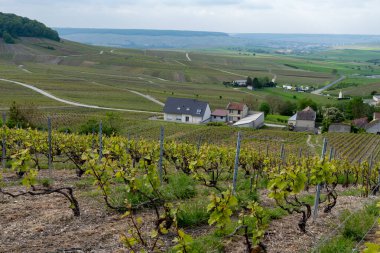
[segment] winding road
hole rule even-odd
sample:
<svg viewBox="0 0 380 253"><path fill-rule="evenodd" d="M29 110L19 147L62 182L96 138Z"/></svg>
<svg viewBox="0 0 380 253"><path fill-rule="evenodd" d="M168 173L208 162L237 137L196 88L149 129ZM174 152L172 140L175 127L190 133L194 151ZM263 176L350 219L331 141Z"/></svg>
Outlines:
<svg viewBox="0 0 380 253"><path fill-rule="evenodd" d="M187 60L191 62L192 61L190 57L189 58L189 53L186 53L186 56Z"/></svg>
<svg viewBox="0 0 380 253"><path fill-rule="evenodd" d="M103 107L94 105L90 105L71 101L65 99L59 98L47 92L32 85L16 81L0 78L0 81L16 84L32 90L44 96L59 102L74 106L85 108L97 109L104 110L114 111L131 112L145 113L154 114L163 114L158 112L140 110L124 109L119 108ZM132 92L134 93L141 96L141 95L149 100L154 102L155 99L147 95L142 94L138 92ZM162 103L158 101L155 102L158 102L162 104Z"/></svg>
<svg viewBox="0 0 380 253"><path fill-rule="evenodd" d="M347 77L345 76L341 76L340 78L330 83L322 88L316 90L311 92L312 94L321 95L321 93L325 90L338 83L342 81Z"/></svg>

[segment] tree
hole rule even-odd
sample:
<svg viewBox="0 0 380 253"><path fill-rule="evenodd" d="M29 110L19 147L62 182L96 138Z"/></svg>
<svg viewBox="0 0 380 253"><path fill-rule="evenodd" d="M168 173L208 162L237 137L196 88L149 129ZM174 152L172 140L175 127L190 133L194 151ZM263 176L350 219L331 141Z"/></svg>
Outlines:
<svg viewBox="0 0 380 253"><path fill-rule="evenodd" d="M253 80L253 81L252 85L254 89L258 89L261 88L260 83L258 79L258 78L255 77Z"/></svg>
<svg viewBox="0 0 380 253"><path fill-rule="evenodd" d="M312 99L308 98L304 98L300 100L299 99L298 105L298 109L301 110L302 110L309 106L315 111L319 110L318 109L318 105L317 107L316 101L315 103Z"/></svg>
<svg viewBox="0 0 380 253"><path fill-rule="evenodd" d="M297 104L290 101L286 101L281 104L280 105L277 112L281 115L287 116L291 116L296 112L297 108Z"/></svg>
<svg viewBox="0 0 380 253"><path fill-rule="evenodd" d="M349 101L347 108L348 114L352 120L353 119L364 117L368 117L371 118L374 111L374 108L367 104L363 103L363 101L361 97L356 97Z"/></svg>
<svg viewBox="0 0 380 253"><path fill-rule="evenodd" d="M260 88L264 87L268 87L270 82L270 80L266 75L265 77L259 78L259 84Z"/></svg>
<svg viewBox="0 0 380 253"><path fill-rule="evenodd" d="M3 39L5 43L10 44L14 44L15 42L15 41L11 35L6 31L3 31L2 36Z"/></svg>
<svg viewBox="0 0 380 253"><path fill-rule="evenodd" d="M265 113L263 114L266 116L269 114L270 110L271 109L269 104L265 102L261 103L259 110Z"/></svg>
<svg viewBox="0 0 380 253"><path fill-rule="evenodd" d="M338 74L338 70L336 69L332 69L331 73L334 75Z"/></svg>
<svg viewBox="0 0 380 253"><path fill-rule="evenodd" d="M22 113L19 105L14 101L13 100L11 107L10 105L9 115L7 123L7 126L11 128L15 127L19 127L24 128L28 126L28 123L26 119Z"/></svg>
<svg viewBox="0 0 380 253"><path fill-rule="evenodd" d="M335 107L331 107L327 108L323 108L323 119L327 119L332 123L339 123L343 121L344 121L345 118L344 113L337 108Z"/></svg>
<svg viewBox="0 0 380 253"><path fill-rule="evenodd" d="M252 78L248 76L246 84L248 86L253 86L253 82Z"/></svg>

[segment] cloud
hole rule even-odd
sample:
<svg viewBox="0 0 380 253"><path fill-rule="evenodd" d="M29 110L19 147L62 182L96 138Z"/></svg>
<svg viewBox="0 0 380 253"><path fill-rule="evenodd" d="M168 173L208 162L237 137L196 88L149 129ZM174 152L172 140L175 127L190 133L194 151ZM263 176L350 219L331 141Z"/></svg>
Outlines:
<svg viewBox="0 0 380 253"><path fill-rule="evenodd" d="M231 32L300 33L341 33L380 34L380 29L378 25L378 11L380 7L380 0L271 0L142 0L36 0L0 0L0 5L3 12L9 12L39 20L52 27L85 27L166 29L207 30Z"/></svg>

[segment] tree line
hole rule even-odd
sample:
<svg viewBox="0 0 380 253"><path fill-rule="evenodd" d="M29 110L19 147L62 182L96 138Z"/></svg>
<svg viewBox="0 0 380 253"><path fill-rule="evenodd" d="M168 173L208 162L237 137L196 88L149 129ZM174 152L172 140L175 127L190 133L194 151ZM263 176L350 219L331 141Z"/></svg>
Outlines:
<svg viewBox="0 0 380 253"><path fill-rule="evenodd" d="M6 43L13 44L18 37L32 37L45 38L50 39L56 41L60 41L60 37L56 31L35 20L31 20L27 18L18 16L14 14L8 14L0 12L0 35Z"/></svg>

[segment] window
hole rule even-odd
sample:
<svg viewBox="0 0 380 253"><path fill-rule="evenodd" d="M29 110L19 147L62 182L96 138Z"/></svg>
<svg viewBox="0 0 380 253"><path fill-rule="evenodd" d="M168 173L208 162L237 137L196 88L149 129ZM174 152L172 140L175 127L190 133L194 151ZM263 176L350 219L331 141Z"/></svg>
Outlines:
<svg viewBox="0 0 380 253"><path fill-rule="evenodd" d="M200 115L202 110L201 109L197 109L196 114Z"/></svg>
<svg viewBox="0 0 380 253"><path fill-rule="evenodd" d="M216 116L212 116L214 117L215 120L216 118Z"/></svg>
<svg viewBox="0 0 380 253"><path fill-rule="evenodd" d="M240 117L237 117L238 120L240 120Z"/></svg>
<svg viewBox="0 0 380 253"><path fill-rule="evenodd" d="M186 111L190 111L190 108L188 107L187 106Z"/></svg>
<svg viewBox="0 0 380 253"><path fill-rule="evenodd" d="M224 116L221 116L221 119L224 119Z"/></svg>
<svg viewBox="0 0 380 253"><path fill-rule="evenodd" d="M180 110L182 108L178 107L177 106L177 110Z"/></svg>
<svg viewBox="0 0 380 253"><path fill-rule="evenodd" d="M241 112L239 109L238 112L239 116Z"/></svg>
<svg viewBox="0 0 380 253"><path fill-rule="evenodd" d="M189 122L189 116L186 116L185 121L188 122Z"/></svg>

